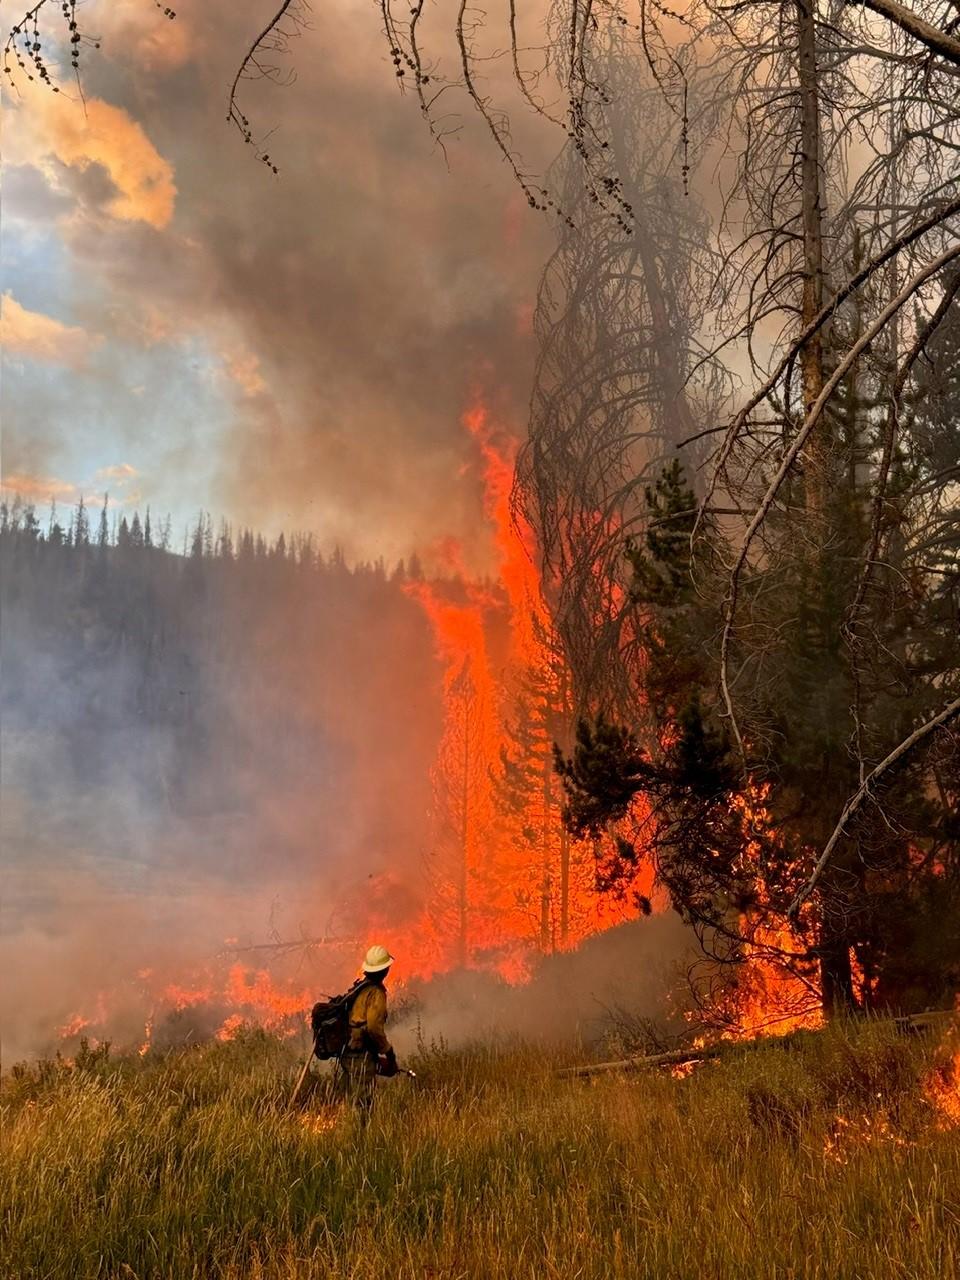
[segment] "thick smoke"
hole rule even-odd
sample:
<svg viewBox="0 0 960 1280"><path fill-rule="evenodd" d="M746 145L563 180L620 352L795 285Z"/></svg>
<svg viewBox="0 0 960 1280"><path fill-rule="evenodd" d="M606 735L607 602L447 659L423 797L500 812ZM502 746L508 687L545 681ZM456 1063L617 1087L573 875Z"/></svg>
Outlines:
<svg viewBox="0 0 960 1280"><path fill-rule="evenodd" d="M109 996L108 1030L122 1036L128 1019L115 1016L116 991L133 990L143 968L183 981L194 966L224 966L224 938L238 945L301 938L344 938L354 956L372 919L401 930L422 906L422 871L430 803L429 772L439 734L439 689L428 627L418 606L379 569L296 565L278 556L178 558L146 547L60 548L6 533L2 542L3 958L7 975L1 1012L7 1057L49 1047L54 1028L77 1010L92 1018L103 992ZM315 955L304 982L327 977ZM257 967L265 957L245 953L237 958ZM138 996L140 1030L150 1000Z"/></svg>
<svg viewBox="0 0 960 1280"><path fill-rule="evenodd" d="M6 1060L52 1049L63 1026L136 1046L152 1017L155 1046L209 1036L230 1016L273 1017L290 1027L317 995L347 986L369 941L384 940L398 953L397 978L415 1000L419 1023L399 1021L398 1043L407 1051L416 1039L461 1043L494 1032L538 1039L593 1038L613 1007L662 1020L670 1015L675 962L690 942L674 916L654 917L591 939L577 953L543 959L528 988L514 989L492 975L461 973L424 984L409 977L432 967L422 934L430 925L431 769L441 736L440 673L427 620L403 576L333 563L303 565L272 554L178 557L145 546L67 547L39 543L21 532L2 535L4 912L0 960L15 980L4 985L1 1012ZM261 969L287 1004L259 995Z"/></svg>
<svg viewBox="0 0 960 1280"><path fill-rule="evenodd" d="M262 559L246 567L111 550L108 560L15 548L4 562L2 707L3 969L4 1061L52 1047L57 1025L109 998L108 1031L124 1043L141 1035L151 973L202 973L237 956L255 967L264 953L223 950L296 937L335 939L271 965L303 989L333 990L350 980L370 929L399 949L422 908L424 865L430 853L430 769L441 733L440 671L423 611L379 568L355 575L328 555L335 541L355 557L431 555L448 546L474 575L493 568L475 449L459 422L479 383L498 418L521 432L535 351L529 315L552 228L533 215L468 108L443 162L410 99L398 97L388 56L367 10L325 10L295 47L296 84L245 86L245 106L263 127L282 172L276 181L225 124L224 90L262 16L216 0L153 32L137 4L103 9L103 49L85 64L88 111L30 93L20 107L7 184L8 281L17 300L21 348L4 381L5 472L31 480L58 477L71 497L127 465L147 503L185 523L200 506L269 532L309 529L329 559L321 574ZM673 921L654 920L604 941L547 963L527 995L469 976L423 993L423 1032L463 1040L494 1026L539 1036L562 1025L545 1013L565 993L565 1030L584 1035L598 1001L657 1010L664 985L654 956L681 947ZM209 1033L204 1014L187 1010L169 1038Z"/></svg>
<svg viewBox="0 0 960 1280"><path fill-rule="evenodd" d="M485 548L476 528L477 487L450 482L470 463L458 420L480 380L504 418L522 428L534 350L529 321L539 268L548 250L552 227L529 211L509 172L483 138L464 101L463 131L449 141L447 163L432 142L411 96L401 97L372 13L349 6L315 15L315 27L290 47L295 84L244 83L244 105L283 169L275 179L225 123L225 90L262 15L218 2L178 16L161 45L182 28L189 37L163 61L124 24L107 23L101 50L87 60L87 96L105 106L95 129L81 130L82 113L31 92L17 112L24 139L12 158L6 223L27 244L48 236L57 252L59 291L23 257L7 274L18 301L35 312L53 311L97 339L84 368L65 378L27 364L24 378L7 380L6 470L90 482L83 459L130 462L141 475L144 497L187 518L199 505L264 529L309 528L352 555L400 557L451 535L464 543L472 569L484 569ZM154 195L165 183L176 189L171 206Z"/></svg>
<svg viewBox="0 0 960 1280"><path fill-rule="evenodd" d="M400 1053L443 1045L451 1047L509 1037L548 1045L592 1044L621 1031L637 1030L645 1020L663 1034L683 1027L684 968L695 956L694 937L674 913L664 913L609 929L586 940L576 951L544 957L529 983L511 986L490 975L463 972L440 976L430 983L413 983L408 1004L391 1023L391 1034Z"/></svg>

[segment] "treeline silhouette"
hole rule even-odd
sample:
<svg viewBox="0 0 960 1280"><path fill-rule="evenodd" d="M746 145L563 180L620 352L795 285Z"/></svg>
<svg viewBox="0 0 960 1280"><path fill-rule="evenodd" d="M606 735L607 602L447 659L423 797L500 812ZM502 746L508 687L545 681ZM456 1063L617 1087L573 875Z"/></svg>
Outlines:
<svg viewBox="0 0 960 1280"><path fill-rule="evenodd" d="M33 856L40 840L48 851L85 847L122 857L134 837L150 858L188 858L230 873L253 876L322 871L335 879L340 867L366 865L371 876L418 866L426 835L430 767L440 730L440 677L428 624L404 585L422 572L416 560L387 569L382 561L349 565L341 550L323 557L310 535L280 536L271 542L249 529L236 534L202 514L174 551L169 518L157 523L149 512L113 515L108 503L93 513L81 500L63 523L54 508L42 522L31 503L16 498L0 505L0 604L3 636L2 707L6 790L17 801L5 835L14 860Z"/></svg>

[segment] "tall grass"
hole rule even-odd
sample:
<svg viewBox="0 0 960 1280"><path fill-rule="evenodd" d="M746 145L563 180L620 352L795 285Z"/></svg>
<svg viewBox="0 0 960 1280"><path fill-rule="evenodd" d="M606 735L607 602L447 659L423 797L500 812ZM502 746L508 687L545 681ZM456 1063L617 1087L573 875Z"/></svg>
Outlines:
<svg viewBox="0 0 960 1280"><path fill-rule="evenodd" d="M383 1082L370 1126L321 1099L302 1115L285 1106L297 1062L291 1049L259 1033L141 1061L84 1054L72 1069L47 1065L4 1080L1 1205L3 1277L122 1277L143 1280L306 1280L310 1277L390 1278L695 1278L725 1277L950 1280L960 1274L960 1138L924 1094L934 1050L870 1025L836 1029L789 1050L772 1048L702 1066L686 1079L647 1075L582 1081L556 1080L549 1054L520 1047L423 1054L420 1079Z"/></svg>

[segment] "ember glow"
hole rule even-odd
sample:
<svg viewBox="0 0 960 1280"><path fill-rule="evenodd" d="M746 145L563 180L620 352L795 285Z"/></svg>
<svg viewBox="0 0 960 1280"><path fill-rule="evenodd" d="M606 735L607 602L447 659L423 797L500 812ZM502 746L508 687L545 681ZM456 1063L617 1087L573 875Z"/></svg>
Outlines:
<svg viewBox="0 0 960 1280"><path fill-rule="evenodd" d="M944 1038L938 1050L937 1061L924 1082L924 1094L937 1113L940 1126L945 1129L960 1127L960 1031L955 1025Z"/></svg>
<svg viewBox="0 0 960 1280"><path fill-rule="evenodd" d="M712 1017L724 1028L721 1033L724 1038L749 1039L769 1035L782 1036L798 1030L820 1028L824 1023L820 991L815 968L810 962L799 930L782 918L777 920L764 911L742 915L740 921L741 933L747 940L743 947L744 962L737 968L736 975L717 998ZM750 829L757 833L762 830L769 840L772 828L772 818L765 804L766 788L749 787L735 801L749 819ZM747 865L754 866L760 857L760 841L753 839L747 842L742 855ZM807 903L803 924L808 924L812 907Z"/></svg>

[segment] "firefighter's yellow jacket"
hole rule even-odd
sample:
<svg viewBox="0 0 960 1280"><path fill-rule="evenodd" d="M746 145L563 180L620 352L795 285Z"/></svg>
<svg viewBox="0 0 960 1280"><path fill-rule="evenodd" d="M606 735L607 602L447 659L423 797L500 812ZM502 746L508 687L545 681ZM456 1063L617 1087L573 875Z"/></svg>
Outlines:
<svg viewBox="0 0 960 1280"><path fill-rule="evenodd" d="M387 1054L392 1048L385 1032L385 1025L387 1014L387 1001L385 989L378 984L371 984L363 989L353 1002L349 1015L350 1032L348 1050L352 1053L366 1051L378 1054Z"/></svg>

